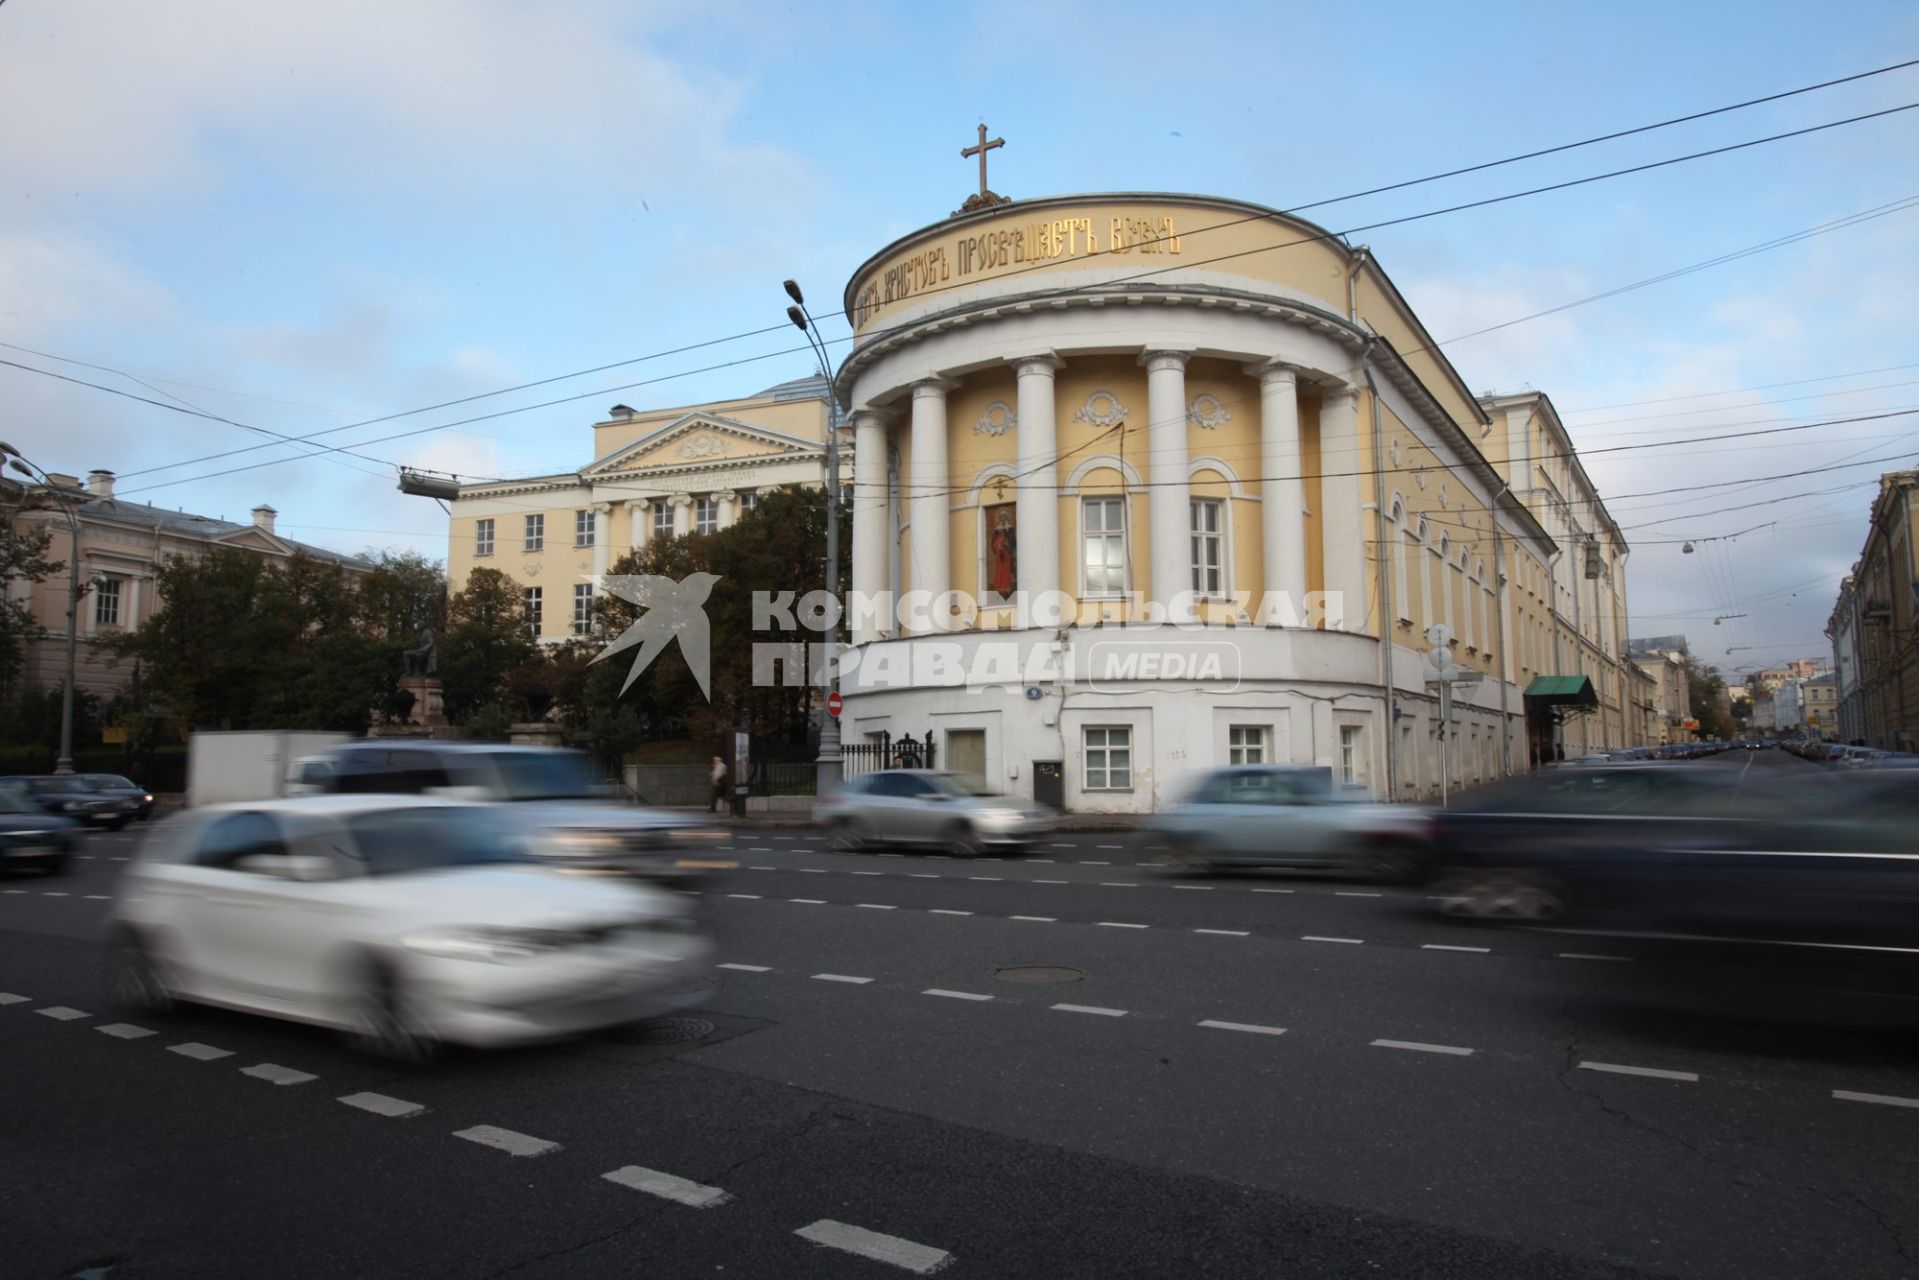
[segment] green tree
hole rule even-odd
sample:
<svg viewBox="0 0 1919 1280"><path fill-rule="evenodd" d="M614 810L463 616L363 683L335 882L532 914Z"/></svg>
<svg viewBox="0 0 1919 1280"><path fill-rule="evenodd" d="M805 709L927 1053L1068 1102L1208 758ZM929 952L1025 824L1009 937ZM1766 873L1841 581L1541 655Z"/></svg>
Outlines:
<svg viewBox="0 0 1919 1280"><path fill-rule="evenodd" d="M440 669L446 713L453 724L464 724L483 709L509 706L508 677L534 656L538 648L528 630L520 587L499 570L483 567L472 570L464 589L448 603L445 638L440 647Z"/></svg>
<svg viewBox="0 0 1919 1280"><path fill-rule="evenodd" d="M1687 653L1685 660L1690 714L1699 724L1698 735L1703 739L1729 739L1736 735L1725 681L1715 667L1701 663Z"/></svg>
<svg viewBox="0 0 1919 1280"><path fill-rule="evenodd" d="M16 583L33 584L40 582L65 565L46 558L52 535L45 529L33 527L16 528L11 519L0 514L0 690L12 690L23 668L26 645L43 633L24 600L14 599L6 589Z"/></svg>

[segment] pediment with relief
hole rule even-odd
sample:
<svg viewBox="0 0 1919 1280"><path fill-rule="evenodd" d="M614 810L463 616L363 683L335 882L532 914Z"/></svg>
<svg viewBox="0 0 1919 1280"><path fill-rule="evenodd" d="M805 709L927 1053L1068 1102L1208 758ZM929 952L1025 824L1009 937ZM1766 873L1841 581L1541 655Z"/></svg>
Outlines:
<svg viewBox="0 0 1919 1280"><path fill-rule="evenodd" d="M824 444L715 415L693 414L677 420L591 464L580 474L590 476L739 461L824 454Z"/></svg>

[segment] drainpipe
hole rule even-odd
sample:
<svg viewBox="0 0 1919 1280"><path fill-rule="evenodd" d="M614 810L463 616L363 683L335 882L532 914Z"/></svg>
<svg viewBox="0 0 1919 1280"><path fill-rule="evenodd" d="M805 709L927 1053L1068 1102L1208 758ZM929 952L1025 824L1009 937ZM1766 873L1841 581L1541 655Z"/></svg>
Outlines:
<svg viewBox="0 0 1919 1280"><path fill-rule="evenodd" d="M1379 396L1370 361L1370 354L1377 339L1369 336L1359 363L1369 392L1373 466L1375 525L1375 545L1381 678L1385 696L1386 715L1384 728L1386 777L1385 799L1398 799L1398 766L1396 756L1398 705L1394 673L1393 602L1391 596L1391 578L1387 561L1387 533L1381 460L1383 456ZM1349 278L1349 287L1356 288L1356 265L1354 277Z"/></svg>
<svg viewBox="0 0 1919 1280"><path fill-rule="evenodd" d="M1360 246L1352 251L1353 257L1347 280L1348 288L1349 320L1356 324L1358 320L1357 280L1360 272L1370 257L1370 249L1366 246Z"/></svg>
<svg viewBox="0 0 1919 1280"><path fill-rule="evenodd" d="M1495 674L1499 679L1501 722L1500 746L1502 777L1511 775L1509 704L1511 678L1507 675L1508 657L1504 624L1507 604L1503 557L1503 540L1500 530L1498 514L1500 501L1510 495L1511 485L1507 481L1494 497L1492 505L1492 525L1496 598L1495 617L1496 641L1499 669ZM1514 668L1511 676L1516 678L1518 670Z"/></svg>

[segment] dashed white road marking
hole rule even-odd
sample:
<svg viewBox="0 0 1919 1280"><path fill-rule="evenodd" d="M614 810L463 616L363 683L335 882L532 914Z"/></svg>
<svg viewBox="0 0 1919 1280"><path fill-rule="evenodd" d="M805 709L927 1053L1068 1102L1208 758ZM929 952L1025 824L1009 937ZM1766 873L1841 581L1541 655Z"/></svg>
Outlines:
<svg viewBox="0 0 1919 1280"><path fill-rule="evenodd" d="M1335 891L1334 896L1343 896L1377 898L1383 896L1382 893L1374 891L1352 891Z"/></svg>
<svg viewBox="0 0 1919 1280"><path fill-rule="evenodd" d="M1208 885L1175 884L1170 887L1175 889L1186 890L1212 891L1216 886Z"/></svg>
<svg viewBox="0 0 1919 1280"><path fill-rule="evenodd" d="M1699 1081L1698 1073L1590 1061L1582 1061L1577 1064L1579 1069L1616 1074L1691 1082Z"/></svg>
<svg viewBox="0 0 1919 1280"><path fill-rule="evenodd" d="M1096 927L1110 927L1134 929L1145 929L1150 926L1144 923L1110 922L1102 921L1096 923Z"/></svg>
<svg viewBox="0 0 1919 1280"><path fill-rule="evenodd" d="M0 992L0 1006L31 1002L31 997L17 994Z"/></svg>
<svg viewBox="0 0 1919 1280"><path fill-rule="evenodd" d="M974 913L970 911L947 909L936 909L930 909L930 914L942 914L954 916L972 916Z"/></svg>
<svg viewBox="0 0 1919 1280"><path fill-rule="evenodd" d="M88 900L110 900L110 895L95 894L82 895Z"/></svg>
<svg viewBox="0 0 1919 1280"><path fill-rule="evenodd" d="M1919 1108L1919 1098L1915 1098L1842 1090L1832 1090L1833 1099L1909 1108Z"/></svg>
<svg viewBox="0 0 1919 1280"><path fill-rule="evenodd" d="M896 905L889 904L859 903L855 906L864 909L893 910L898 909Z"/></svg>
<svg viewBox="0 0 1919 1280"><path fill-rule="evenodd" d="M771 847L757 846L755 847L749 847L748 852L775 852Z"/></svg>
<svg viewBox="0 0 1919 1280"><path fill-rule="evenodd" d="M680 1177L634 1165L629 1165L602 1175L604 1179L625 1187L694 1208L714 1208L728 1203L733 1197L719 1188L701 1185Z"/></svg>
<svg viewBox="0 0 1919 1280"><path fill-rule="evenodd" d="M283 1086L297 1084L317 1079L315 1075L272 1063L262 1063L241 1069L241 1074L264 1080L270 1083Z"/></svg>
<svg viewBox="0 0 1919 1280"><path fill-rule="evenodd" d="M716 967L736 971L759 973L770 972L772 967L732 962L723 962Z"/></svg>
<svg viewBox="0 0 1919 1280"><path fill-rule="evenodd" d="M1106 861L1080 860L1080 865L1097 866L1110 866L1112 862Z"/></svg>
<svg viewBox="0 0 1919 1280"><path fill-rule="evenodd" d="M1051 1006L1053 1010L1109 1017L1118 1017L1125 1016L1128 1011L1109 1008L1066 1003L1058 1003Z"/></svg>
<svg viewBox="0 0 1919 1280"><path fill-rule="evenodd" d="M453 1136L482 1145L495 1148L517 1157L532 1157L544 1155L561 1148L559 1144L491 1125L481 1125L454 1132Z"/></svg>
<svg viewBox="0 0 1919 1280"><path fill-rule="evenodd" d="M810 976L815 980L858 985L869 984L875 980L873 978L827 973L818 973Z"/></svg>
<svg viewBox="0 0 1919 1280"><path fill-rule="evenodd" d="M1052 864L1056 861L1051 858L1028 858L1024 860L1031 864Z"/></svg>
<svg viewBox="0 0 1919 1280"><path fill-rule="evenodd" d="M153 1030L122 1022L99 1026L95 1028L100 1033L121 1039L138 1039L158 1034Z"/></svg>
<svg viewBox="0 0 1919 1280"><path fill-rule="evenodd" d="M748 869L764 871L773 871L779 869L773 866L753 864Z"/></svg>
<svg viewBox="0 0 1919 1280"><path fill-rule="evenodd" d="M1242 937L1250 936L1249 931L1208 928L1195 928L1193 932L1201 934Z"/></svg>
<svg viewBox="0 0 1919 1280"><path fill-rule="evenodd" d="M30 891L23 889L14 889L10 888L3 891L9 895L25 895Z"/></svg>
<svg viewBox="0 0 1919 1280"><path fill-rule="evenodd" d="M1068 880L1060 879L1036 879L1033 883L1052 885L1064 885L1070 883Z"/></svg>
<svg viewBox="0 0 1919 1280"><path fill-rule="evenodd" d="M232 1056L232 1052L202 1043L194 1042L187 1042L168 1046L169 1051L189 1058L201 1061L209 1061Z"/></svg>
<svg viewBox="0 0 1919 1280"><path fill-rule="evenodd" d="M84 1011L64 1006L41 1007L35 1011L43 1016L62 1021L69 1021L88 1018L94 1016Z"/></svg>
<svg viewBox="0 0 1919 1280"><path fill-rule="evenodd" d="M732 899L755 900L760 900L763 895L742 893L730 893L725 896Z"/></svg>
<svg viewBox="0 0 1919 1280"><path fill-rule="evenodd" d="M883 873L877 871L861 870L857 870L850 873L856 876L861 876L874 877L881 876Z"/></svg>
<svg viewBox="0 0 1919 1280"><path fill-rule="evenodd" d="M1302 940L1315 942L1357 945L1362 945L1364 940L1351 938L1308 935L1302 935Z"/></svg>
<svg viewBox="0 0 1919 1280"><path fill-rule="evenodd" d="M824 905L826 900L821 900L805 898L793 898L788 900L797 904L819 905Z"/></svg>
<svg viewBox="0 0 1919 1280"><path fill-rule="evenodd" d="M67 891L42 891L42 896L59 897L66 897L71 896Z"/></svg>
<svg viewBox="0 0 1919 1280"><path fill-rule="evenodd" d="M1282 894L1291 894L1295 890L1288 888L1277 888L1255 887L1250 890L1255 893Z"/></svg>
<svg viewBox="0 0 1919 1280"><path fill-rule="evenodd" d="M909 873L909 878L929 878L933 879L942 878L938 873Z"/></svg>
<svg viewBox="0 0 1919 1280"><path fill-rule="evenodd" d="M969 876L967 879L975 881L989 881L996 882L1003 881L1004 877L994 876Z"/></svg>
<svg viewBox="0 0 1919 1280"><path fill-rule="evenodd" d="M996 998L992 995L942 989L925 989L921 994L929 996L979 1002L990 1001Z"/></svg>
<svg viewBox="0 0 1919 1280"><path fill-rule="evenodd" d="M830 874L827 869L805 867L797 868L801 873L824 874Z"/></svg>
<svg viewBox="0 0 1919 1280"><path fill-rule="evenodd" d="M1284 1034L1285 1028L1263 1025L1214 1020L1202 1020L1197 1024L1202 1027L1233 1031L1276 1036Z"/></svg>
<svg viewBox="0 0 1919 1280"><path fill-rule="evenodd" d="M883 852L877 855L886 858L903 858L905 855L899 853Z"/></svg>
<svg viewBox="0 0 1919 1280"><path fill-rule="evenodd" d="M1058 918L1032 915L1014 915L1009 917L1009 919L1034 922L1056 922Z"/></svg>
<svg viewBox="0 0 1919 1280"><path fill-rule="evenodd" d="M889 1264L920 1275L931 1275L949 1265L954 1256L946 1251L832 1220L820 1220L796 1230L796 1234L813 1243Z"/></svg>
<svg viewBox="0 0 1919 1280"><path fill-rule="evenodd" d="M1444 944L1422 944L1422 949L1483 954L1490 953L1490 947Z"/></svg>
<svg viewBox="0 0 1919 1280"><path fill-rule="evenodd" d="M1100 850L1123 850L1126 846L1117 844L1097 844L1095 847Z"/></svg>
<svg viewBox="0 0 1919 1280"><path fill-rule="evenodd" d="M1375 1047L1379 1047L1456 1056L1471 1056L1475 1051L1470 1048L1386 1039L1376 1039L1369 1043Z"/></svg>
<svg viewBox="0 0 1919 1280"><path fill-rule="evenodd" d="M1050 843L1049 847L1060 849L1071 849L1077 846L1071 843Z"/></svg>
<svg viewBox="0 0 1919 1280"><path fill-rule="evenodd" d="M338 1102L375 1114L392 1118L409 1118L426 1112L427 1108L420 1104L373 1092L361 1092L340 1097Z"/></svg>
<svg viewBox="0 0 1919 1280"><path fill-rule="evenodd" d="M1139 882L1100 882L1100 887L1140 887Z"/></svg>
<svg viewBox="0 0 1919 1280"><path fill-rule="evenodd" d="M1632 958L1627 956L1584 953L1557 953L1557 958L1576 960L1614 962L1630 962Z"/></svg>

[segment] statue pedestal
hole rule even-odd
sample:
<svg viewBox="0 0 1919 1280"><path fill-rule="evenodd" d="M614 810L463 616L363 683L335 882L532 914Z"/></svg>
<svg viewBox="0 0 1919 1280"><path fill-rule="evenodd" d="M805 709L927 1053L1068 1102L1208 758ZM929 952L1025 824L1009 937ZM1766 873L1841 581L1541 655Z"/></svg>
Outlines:
<svg viewBox="0 0 1919 1280"><path fill-rule="evenodd" d="M415 726L428 729L443 728L448 724L444 711L442 681L436 676L409 675L401 678L397 685L399 689L413 695L413 703L407 716L400 724L404 726Z"/></svg>

